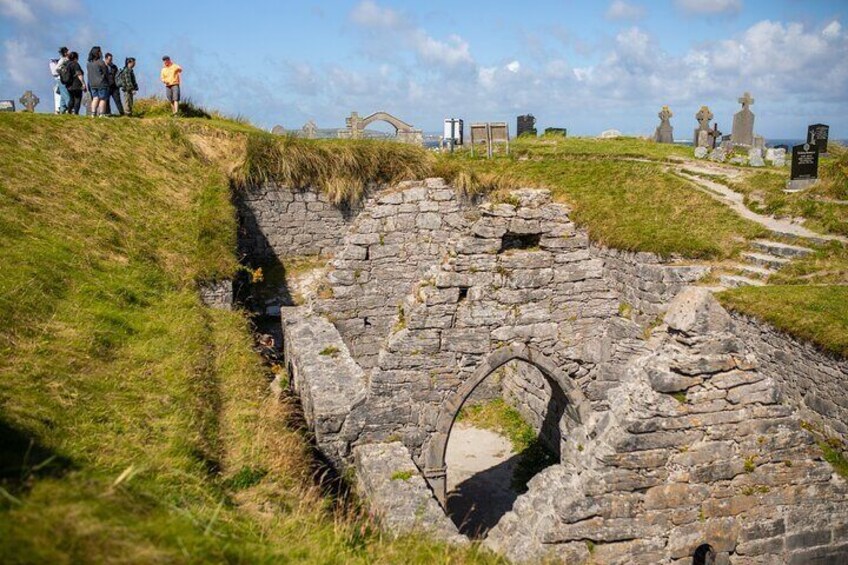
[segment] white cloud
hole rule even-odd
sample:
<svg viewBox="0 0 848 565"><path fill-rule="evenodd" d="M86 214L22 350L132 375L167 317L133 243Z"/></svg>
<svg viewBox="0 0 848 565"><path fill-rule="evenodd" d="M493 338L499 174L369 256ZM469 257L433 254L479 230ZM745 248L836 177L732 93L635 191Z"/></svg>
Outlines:
<svg viewBox="0 0 848 565"><path fill-rule="evenodd" d="M742 0L675 0L676 5L681 9L687 13L698 15L731 15L739 13L742 8Z"/></svg>
<svg viewBox="0 0 848 565"><path fill-rule="evenodd" d="M505 67L509 72L515 73L519 72L521 68L521 65L519 61L515 60L507 64Z"/></svg>
<svg viewBox="0 0 848 565"><path fill-rule="evenodd" d="M607 9L606 16L608 19L619 20L634 20L639 19L645 15L645 7L631 3L624 0L614 0Z"/></svg>
<svg viewBox="0 0 848 565"><path fill-rule="evenodd" d="M438 65L443 65L451 67L463 64L474 64L473 57L471 56L469 43L456 35L450 35L446 41L439 41L420 30L413 34L412 40L416 54L424 61Z"/></svg>
<svg viewBox="0 0 848 565"><path fill-rule="evenodd" d="M355 6L350 15L352 21L364 27L392 29L396 29L405 25L405 22L399 13L389 8L382 7L372 0L364 0Z"/></svg>
<svg viewBox="0 0 848 565"><path fill-rule="evenodd" d="M837 38L840 34L841 30L841 25L839 21L834 20L823 29L822 34L826 39L833 39Z"/></svg>
<svg viewBox="0 0 848 565"><path fill-rule="evenodd" d="M29 4L24 0L0 0L0 14L6 17L25 23L30 23L35 21L35 16Z"/></svg>

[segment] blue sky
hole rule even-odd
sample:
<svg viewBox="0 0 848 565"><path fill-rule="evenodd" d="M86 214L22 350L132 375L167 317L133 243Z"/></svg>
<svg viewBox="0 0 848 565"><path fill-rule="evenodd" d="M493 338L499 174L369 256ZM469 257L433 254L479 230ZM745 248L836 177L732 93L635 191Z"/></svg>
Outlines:
<svg viewBox="0 0 848 565"><path fill-rule="evenodd" d="M843 0L673 0L543 1L511 2L430 0L426 3L377 0L275 2L263 0L189 2L153 0L131 2L88 0L0 0L0 98L18 98L25 89L32 89L42 98L41 111L49 110L51 80L46 65L58 46L66 44L84 55L94 43L114 53L119 61L129 54L138 58L142 94L159 93L158 70L163 52L185 67L184 92L202 104L246 117L262 127L299 128L311 118L321 127L339 127L353 109L364 115L384 109L427 131L440 129L442 118L454 116L470 121L508 120L512 128L517 114L534 113L540 127L561 126L578 135L594 135L610 127L634 134L650 134L658 121L656 115L662 105L671 105L676 138L691 137L698 108L705 103L712 109L720 128L728 132L737 99L746 89L754 95L757 132L770 138L803 137L807 123L828 122L833 138L848 138L848 3Z"/></svg>

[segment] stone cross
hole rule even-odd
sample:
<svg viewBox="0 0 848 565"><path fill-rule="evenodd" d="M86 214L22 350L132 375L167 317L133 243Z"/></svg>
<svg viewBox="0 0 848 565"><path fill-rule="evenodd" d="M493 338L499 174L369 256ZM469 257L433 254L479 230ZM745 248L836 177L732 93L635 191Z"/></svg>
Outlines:
<svg viewBox="0 0 848 565"><path fill-rule="evenodd" d="M661 121L660 125L657 128L655 134L655 141L659 143L673 143L673 129L669 121L673 114L667 105L664 105L658 115Z"/></svg>
<svg viewBox="0 0 848 565"><path fill-rule="evenodd" d="M704 130L709 130L709 122L713 119L714 115L710 110L708 106L702 106L698 112L695 116L699 124L699 129Z"/></svg>
<svg viewBox="0 0 848 565"><path fill-rule="evenodd" d="M743 96L737 100L741 105L742 103L743 110L748 108L751 105L753 105L754 101L749 92L745 92Z"/></svg>
<svg viewBox="0 0 848 565"><path fill-rule="evenodd" d="M40 99L30 90L27 90L19 100L22 105L24 105L26 112L34 112L36 107L40 103Z"/></svg>
<svg viewBox="0 0 848 565"><path fill-rule="evenodd" d="M754 101L749 92L745 92L743 96L737 100L742 104L742 109L734 115L731 137L731 141L735 145L753 146L754 142L754 122L755 116L748 106L753 105Z"/></svg>
<svg viewBox="0 0 848 565"><path fill-rule="evenodd" d="M713 114L707 106L702 106L695 116L699 124L694 133L694 144L697 148L701 146L706 147L713 148L715 137L711 137L709 122L714 117Z"/></svg>

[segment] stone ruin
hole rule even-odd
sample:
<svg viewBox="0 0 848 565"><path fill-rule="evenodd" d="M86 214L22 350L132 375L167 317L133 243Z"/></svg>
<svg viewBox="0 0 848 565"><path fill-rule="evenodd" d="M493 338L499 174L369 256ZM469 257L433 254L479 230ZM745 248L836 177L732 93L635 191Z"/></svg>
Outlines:
<svg viewBox="0 0 848 565"><path fill-rule="evenodd" d="M240 244L247 257L285 257L306 251L334 256L325 279L303 305L282 308L286 366L319 450L339 469L353 468L359 488L386 528L395 533L425 530L454 543L468 543L445 513L446 446L459 408L508 364L520 363L501 391L556 450L560 461L538 473L486 537L484 545L518 562L689 564L694 563L839 563L848 561L848 484L824 459L817 440L826 435L845 440L848 435L848 363L800 343L758 321L725 311L706 289L691 285L709 271L705 266L668 263L651 254L623 252L595 245L570 219L570 209L541 190L515 190L505 202L469 202L438 178L376 190L355 209L338 210L319 193L269 185L248 190L239 201L242 230Z"/></svg>

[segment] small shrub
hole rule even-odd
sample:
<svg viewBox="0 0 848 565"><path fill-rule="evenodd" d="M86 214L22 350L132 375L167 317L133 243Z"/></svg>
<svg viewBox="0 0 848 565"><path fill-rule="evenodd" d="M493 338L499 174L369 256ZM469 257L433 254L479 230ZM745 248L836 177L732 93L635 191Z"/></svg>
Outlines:
<svg viewBox="0 0 848 565"><path fill-rule="evenodd" d="M756 468L755 455L751 455L746 457L744 461L744 471L747 473L752 473Z"/></svg>
<svg viewBox="0 0 848 565"><path fill-rule="evenodd" d="M327 346L319 352L319 355L326 356L335 357L340 353L339 348L332 346Z"/></svg>
<svg viewBox="0 0 848 565"><path fill-rule="evenodd" d="M401 480L403 481L407 481L413 477L413 471L407 470L402 471L397 471L392 474L390 478L393 481Z"/></svg>

